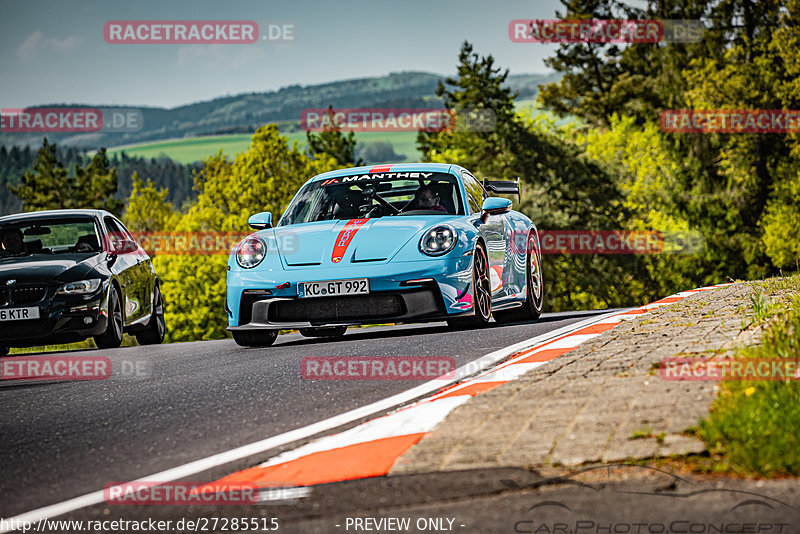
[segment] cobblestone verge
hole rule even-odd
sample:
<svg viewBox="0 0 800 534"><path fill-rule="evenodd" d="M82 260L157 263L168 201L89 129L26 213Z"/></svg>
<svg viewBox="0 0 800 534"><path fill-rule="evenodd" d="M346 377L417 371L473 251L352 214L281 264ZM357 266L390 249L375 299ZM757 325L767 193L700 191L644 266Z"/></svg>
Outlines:
<svg viewBox="0 0 800 534"><path fill-rule="evenodd" d="M705 449L704 443L684 432L707 414L717 390L716 382L687 382L665 381L654 370L663 358L696 355L708 356L758 341L758 330L742 330L742 309L749 309L750 285L738 283L717 290L698 293L673 304L654 309L648 314L636 316L512 382L475 397L449 415L445 421L397 461L390 474L500 467L540 468L544 466L564 466L700 452Z"/></svg>

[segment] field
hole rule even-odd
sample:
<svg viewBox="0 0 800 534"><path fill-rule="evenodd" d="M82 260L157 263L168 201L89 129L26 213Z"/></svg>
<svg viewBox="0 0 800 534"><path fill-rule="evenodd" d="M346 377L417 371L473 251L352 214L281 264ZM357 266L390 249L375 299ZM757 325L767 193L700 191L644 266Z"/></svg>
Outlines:
<svg viewBox="0 0 800 534"><path fill-rule="evenodd" d="M192 137L115 147L108 150L109 156L123 152L130 156L137 156L147 158L157 158L165 156L184 164L202 160L217 153L220 149L231 158L247 149L251 138L251 134L228 134L223 135ZM392 160L398 162L412 162L420 160L421 155L416 146L416 132L362 132L355 135L358 142L365 145L378 142L389 142L399 157ZM531 108L535 114L543 114L555 120L557 124L569 123L569 119L558 119L552 113L540 110L533 99L516 101L517 109ZM284 134L290 142L297 141L301 147L305 149L306 135L303 131ZM382 163L386 161L367 163Z"/></svg>
<svg viewBox="0 0 800 534"><path fill-rule="evenodd" d="M138 156L148 158L157 158L161 156L166 156L180 163L189 163L202 160L217 153L221 149L223 153L231 157L246 150L250 144L251 134L231 134L227 135L196 137L168 140L127 146L115 147L108 150L109 156L123 152L130 156ZM420 155L415 146L416 132L366 132L355 134L359 143L387 142L392 145L396 154L404 155L406 159L399 159L398 161L415 161L419 160ZM285 134L290 142L297 141L301 147L305 147L306 136L305 132L294 132Z"/></svg>

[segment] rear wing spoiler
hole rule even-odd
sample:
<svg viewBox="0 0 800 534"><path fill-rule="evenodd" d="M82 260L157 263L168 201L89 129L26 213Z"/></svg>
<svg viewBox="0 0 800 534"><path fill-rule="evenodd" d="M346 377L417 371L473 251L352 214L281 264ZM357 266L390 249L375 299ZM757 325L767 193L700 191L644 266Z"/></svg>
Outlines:
<svg viewBox="0 0 800 534"><path fill-rule="evenodd" d="M515 181L505 180L491 180L486 177L483 181L484 189L492 193L504 195L517 195L520 202L521 202L521 193L519 184L520 180L518 176Z"/></svg>

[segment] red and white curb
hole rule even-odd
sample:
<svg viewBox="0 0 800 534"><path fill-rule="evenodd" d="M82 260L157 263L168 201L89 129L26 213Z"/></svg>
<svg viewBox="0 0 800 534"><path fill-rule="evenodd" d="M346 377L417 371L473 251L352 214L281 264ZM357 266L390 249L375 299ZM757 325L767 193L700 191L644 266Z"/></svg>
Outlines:
<svg viewBox="0 0 800 534"><path fill-rule="evenodd" d="M569 332L548 341L523 348L519 344L512 347L511 358L500 365L392 413L369 421L343 432L318 439L296 449L282 453L259 465L227 476L214 483L250 482L265 486L302 486L386 475L400 457L441 422L451 411L468 401L471 397L493 389L518 378L527 372L552 360L625 321L647 313L652 309L679 301L697 292L716 289L730 284L721 284L682 292L634 309L576 325Z"/></svg>

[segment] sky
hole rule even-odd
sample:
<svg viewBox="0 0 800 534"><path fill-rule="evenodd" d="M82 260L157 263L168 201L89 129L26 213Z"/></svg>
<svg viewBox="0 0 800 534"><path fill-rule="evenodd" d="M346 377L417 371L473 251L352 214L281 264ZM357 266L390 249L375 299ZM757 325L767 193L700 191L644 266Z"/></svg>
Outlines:
<svg viewBox="0 0 800 534"><path fill-rule="evenodd" d="M216 1L125 0L43 1L0 0L0 108L11 108L56 103L173 107L227 95L275 90L292 84L312 85L346 79L376 76L403 71L421 71L454 75L461 42L468 39L480 55L493 55L497 64L514 74L550 72L543 59L553 54L556 44L511 43L507 31L512 19L553 18L562 5L556 0L371 0L311 1L238 0ZM293 40L264 40L251 44L110 44L104 39L103 28L107 21L257 21L260 33L266 34L270 24L292 26Z"/></svg>

